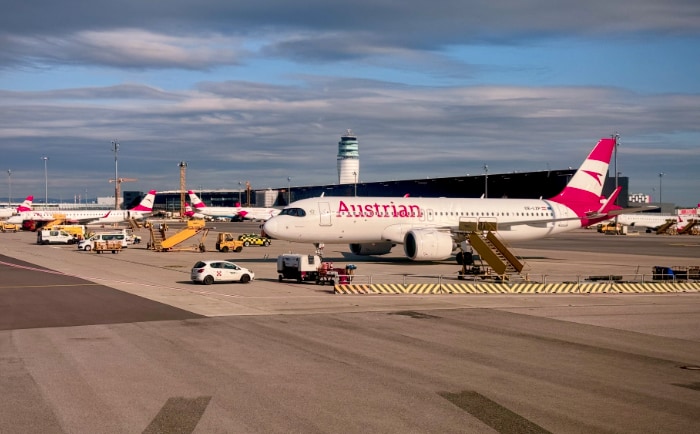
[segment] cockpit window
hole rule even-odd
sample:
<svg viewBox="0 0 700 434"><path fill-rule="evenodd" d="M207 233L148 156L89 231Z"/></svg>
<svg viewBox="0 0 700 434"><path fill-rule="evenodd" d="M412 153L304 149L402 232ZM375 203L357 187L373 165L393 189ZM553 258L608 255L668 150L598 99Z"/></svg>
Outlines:
<svg viewBox="0 0 700 434"><path fill-rule="evenodd" d="M301 208L285 208L287 209L283 209L280 213L280 215L284 215L300 217L304 217L307 213Z"/></svg>

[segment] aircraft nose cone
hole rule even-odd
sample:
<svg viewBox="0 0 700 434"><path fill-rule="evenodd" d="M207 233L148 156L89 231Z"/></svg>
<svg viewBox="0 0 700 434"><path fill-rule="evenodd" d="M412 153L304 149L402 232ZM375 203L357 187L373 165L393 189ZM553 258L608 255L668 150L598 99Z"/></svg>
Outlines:
<svg viewBox="0 0 700 434"><path fill-rule="evenodd" d="M277 223L273 218L264 223L262 227L262 230L265 235L266 236L272 238L276 235Z"/></svg>

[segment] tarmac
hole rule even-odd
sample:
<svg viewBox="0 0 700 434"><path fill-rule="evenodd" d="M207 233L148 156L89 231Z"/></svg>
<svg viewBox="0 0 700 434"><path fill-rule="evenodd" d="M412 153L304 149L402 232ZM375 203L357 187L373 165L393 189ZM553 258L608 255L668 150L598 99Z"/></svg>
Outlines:
<svg viewBox="0 0 700 434"><path fill-rule="evenodd" d="M146 249L148 232L140 229L143 242L114 255L80 251L74 246L39 246L33 233L0 233L0 383L6 402L0 409L1 432L494 432L696 432L700 427L700 295L696 292L661 294L522 294L338 295L331 287L277 280L276 257L282 253L313 253L313 246L274 240L270 247L248 247L238 254L214 252L215 232L258 232L254 223L215 223L205 241L206 251L154 252ZM689 236L609 236L582 229L556 237L511 246L531 277L565 281L597 275L623 275L628 281L650 275L652 266L700 266L700 238ZM326 245L323 257L337 265L356 264L356 279L402 282L406 279L455 279L459 266L453 261L414 263L402 257L400 245L389 255L374 259L347 254L347 246ZM195 285L189 281L190 268L198 259L228 258L257 273L250 284Z"/></svg>

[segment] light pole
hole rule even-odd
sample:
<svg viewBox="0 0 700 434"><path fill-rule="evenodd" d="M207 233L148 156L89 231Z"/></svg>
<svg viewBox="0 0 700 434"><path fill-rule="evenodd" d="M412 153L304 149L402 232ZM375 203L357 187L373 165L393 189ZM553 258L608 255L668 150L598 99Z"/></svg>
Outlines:
<svg viewBox="0 0 700 434"><path fill-rule="evenodd" d="M287 178L288 182L288 201L287 205L289 205L291 202L291 177L289 177Z"/></svg>
<svg viewBox="0 0 700 434"><path fill-rule="evenodd" d="M488 198L488 167L485 163L483 167L485 171L485 185L484 198Z"/></svg>
<svg viewBox="0 0 700 434"><path fill-rule="evenodd" d="M357 172L353 171L354 179L354 196L357 197Z"/></svg>
<svg viewBox="0 0 700 434"><path fill-rule="evenodd" d="M239 189L239 202L238 200L239 205L237 206L241 206L241 201L242 183L241 181L238 181Z"/></svg>
<svg viewBox="0 0 700 434"><path fill-rule="evenodd" d="M44 162L45 182L45 205L49 204L48 203L48 185L47 166L47 162L49 159L49 157L45 156L41 158Z"/></svg>
<svg viewBox="0 0 700 434"><path fill-rule="evenodd" d="M11 181L11 176L12 172L9 168L7 171L8 175L8 206L11 207L12 198Z"/></svg>
<svg viewBox="0 0 700 434"><path fill-rule="evenodd" d="M665 173L661 172L659 174L659 200L660 206L662 203L662 179Z"/></svg>
<svg viewBox="0 0 700 434"><path fill-rule="evenodd" d="M115 183L115 210L119 208L119 197L118 199L119 191L119 186L118 169L117 171L118 165L118 158L117 156L119 148L119 144L117 140L111 141L112 147L112 151L114 152L115 168L115 175L114 179Z"/></svg>

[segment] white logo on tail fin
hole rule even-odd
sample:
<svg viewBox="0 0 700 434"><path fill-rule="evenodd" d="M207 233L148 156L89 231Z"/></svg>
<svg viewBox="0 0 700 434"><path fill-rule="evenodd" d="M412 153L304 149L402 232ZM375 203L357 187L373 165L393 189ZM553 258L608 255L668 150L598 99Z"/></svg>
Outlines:
<svg viewBox="0 0 700 434"><path fill-rule="evenodd" d="M26 197L24 201L16 208L17 212L23 212L30 211L32 210L33 196L31 195Z"/></svg>
<svg viewBox="0 0 700 434"><path fill-rule="evenodd" d="M141 201L138 205L129 211L135 211L144 213L148 212L152 212L156 190L151 190Z"/></svg>
<svg viewBox="0 0 700 434"><path fill-rule="evenodd" d="M198 210L200 210L206 207L206 206L200 199L192 190L188 190L188 194L192 203L193 207Z"/></svg>

